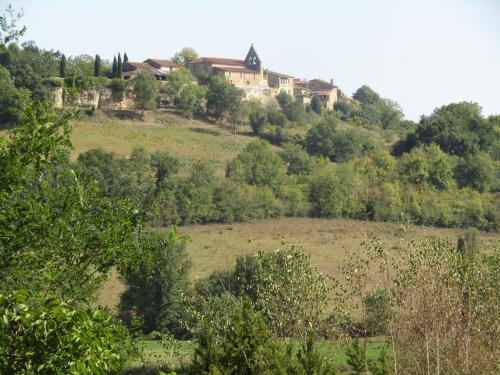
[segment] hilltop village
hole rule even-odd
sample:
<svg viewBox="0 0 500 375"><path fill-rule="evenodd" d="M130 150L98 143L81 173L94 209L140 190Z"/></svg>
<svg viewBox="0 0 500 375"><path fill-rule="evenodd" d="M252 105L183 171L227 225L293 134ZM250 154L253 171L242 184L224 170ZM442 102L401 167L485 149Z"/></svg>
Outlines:
<svg viewBox="0 0 500 375"><path fill-rule="evenodd" d="M241 59L212 57L200 57L186 64L197 78L208 77L219 74L223 74L227 81L236 87L244 91L246 97L264 100L270 97L275 97L281 92L285 92L304 104L308 104L313 97L318 97L323 105L328 110L333 110L333 106L339 99L339 88L333 84L332 78L329 82L319 79L301 80L287 74L281 73L264 68L262 61L255 48L252 44L245 58ZM141 71L148 71L154 74L157 80L165 80L168 75L180 67L176 62L169 60L149 58L142 62L125 62L123 66L123 79L129 79ZM357 102L356 100L346 96L342 96L342 100Z"/></svg>

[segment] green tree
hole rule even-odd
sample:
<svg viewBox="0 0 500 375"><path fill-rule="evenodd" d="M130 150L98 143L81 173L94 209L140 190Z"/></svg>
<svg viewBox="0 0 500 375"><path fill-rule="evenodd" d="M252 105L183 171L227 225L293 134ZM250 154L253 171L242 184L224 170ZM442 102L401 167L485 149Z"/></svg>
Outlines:
<svg viewBox="0 0 500 375"><path fill-rule="evenodd" d="M324 110L324 107L319 97L317 96L313 96L311 99L311 109L318 114L322 114Z"/></svg>
<svg viewBox="0 0 500 375"><path fill-rule="evenodd" d="M206 322L198 337L199 344L195 352L193 368L193 373L200 374L245 374L252 375L272 373L277 374L286 374L288 369L293 366L293 359L278 343L274 341L261 315L255 312L250 301L245 300L237 304L230 317L230 323L223 337L217 340L213 328Z"/></svg>
<svg viewBox="0 0 500 375"><path fill-rule="evenodd" d="M168 75L167 80L167 92L174 97L174 102L177 108L182 110L187 118L191 118L196 108L196 106L206 94L206 87L198 85L196 79L188 68L185 67L181 67Z"/></svg>
<svg viewBox="0 0 500 375"><path fill-rule="evenodd" d="M207 100L207 111L217 120L222 120L227 114L230 118L239 110L243 96L243 91L228 83L223 75L216 75L218 76L211 77L208 85Z"/></svg>
<svg viewBox="0 0 500 375"><path fill-rule="evenodd" d="M101 74L102 66L102 62L100 56L97 54L96 54L94 62L94 75L95 77L99 77Z"/></svg>
<svg viewBox="0 0 500 375"><path fill-rule="evenodd" d="M309 174L312 170L313 165L313 161L310 155L304 150L302 146L292 143L288 143L282 146L283 151L279 155L288 166L287 170L288 174Z"/></svg>
<svg viewBox="0 0 500 375"><path fill-rule="evenodd" d="M178 64L181 65L185 66L186 65L190 62L196 60L198 57L198 53L192 48L188 47L184 47L182 50L176 53L172 60Z"/></svg>
<svg viewBox="0 0 500 375"><path fill-rule="evenodd" d="M122 54L118 53L117 65L116 72L116 78L122 78L123 67L121 55Z"/></svg>
<svg viewBox="0 0 500 375"><path fill-rule="evenodd" d="M0 127L3 125L8 126L17 124L23 115L29 100L29 91L22 89L17 89L11 79L8 71L0 66Z"/></svg>
<svg viewBox="0 0 500 375"><path fill-rule="evenodd" d="M498 138L498 128L493 121L488 121L482 116L480 106L474 103L463 102L446 105L435 109L431 115L422 117L415 131L407 135L404 141L405 145L399 145L401 150L407 150L417 146L424 145L436 144L446 153L463 157L476 153L480 151L492 153Z"/></svg>
<svg viewBox="0 0 500 375"><path fill-rule="evenodd" d="M65 78L66 77L67 67L67 60L65 55L63 54L60 60L59 71L59 75L61 78Z"/></svg>
<svg viewBox="0 0 500 375"><path fill-rule="evenodd" d="M3 317L0 321L0 372L4 374L104 374L121 370L123 364L130 358L133 349L126 329L104 310L93 310L83 307L74 307L53 297L35 298L23 291L7 295L0 293L0 313Z"/></svg>
<svg viewBox="0 0 500 375"><path fill-rule="evenodd" d="M265 141L258 140L249 143L241 153L232 161L228 164L227 175L232 178L239 179L249 184L260 186L276 187L279 183L282 177L282 169L280 159L269 148L269 144Z"/></svg>
<svg viewBox="0 0 500 375"><path fill-rule="evenodd" d="M133 91L137 105L141 112L142 116L144 116L144 110L155 108L156 98L158 94L158 89L154 75L152 73L145 71L141 71L134 76L133 81Z"/></svg>
<svg viewBox="0 0 500 375"><path fill-rule="evenodd" d="M135 216L127 202L100 198L93 184L81 185L74 172L68 165L66 156L70 146L68 117L58 118L45 115L37 116L33 110L28 110L19 127L14 130L9 141L0 146L0 242L2 253L0 260L0 290L7 291L24 288L34 295L38 293L54 293L68 299L84 301L93 296L107 277L107 272L125 257L134 242Z"/></svg>
<svg viewBox="0 0 500 375"><path fill-rule="evenodd" d="M151 165L155 171L155 177L157 188L159 188L164 181L170 176L175 173L179 171L180 163L178 159L173 157L167 152L157 151L151 155Z"/></svg>
<svg viewBox="0 0 500 375"><path fill-rule="evenodd" d="M168 234L157 231L146 231L139 236L139 244L136 252L125 267L119 271L127 290L121 295L119 308L121 317L128 325L132 325L137 318L142 322L143 332L147 333L166 329L173 333L180 334L183 330L180 323L184 316L185 305L183 295L187 292L190 263L186 251L186 238L179 237L175 228Z"/></svg>
<svg viewBox="0 0 500 375"><path fill-rule="evenodd" d="M236 294L247 296L254 302L256 309L262 313L272 331L279 337L293 337L305 339L309 330L313 330L319 327L321 315L328 301L328 289L325 278L311 262L309 257L294 248L288 250L269 252L260 252L256 255L237 258L233 279L238 281L236 288Z"/></svg>
<svg viewBox="0 0 500 375"><path fill-rule="evenodd" d="M116 56L113 57L112 69L111 78L117 78L118 76L118 68Z"/></svg>
<svg viewBox="0 0 500 375"><path fill-rule="evenodd" d="M376 104L381 99L379 95L367 85L364 85L357 89L357 91L353 94L353 98L359 101L363 104L367 105Z"/></svg>
<svg viewBox="0 0 500 375"><path fill-rule="evenodd" d="M260 106L255 106L251 111L249 117L250 124L252 128L254 135L262 135L264 130L264 125L265 127L267 117L266 114L265 109Z"/></svg>
<svg viewBox="0 0 500 375"><path fill-rule="evenodd" d="M324 156L329 158L333 161L341 162L348 161L360 156L365 152L373 148L373 144L365 135L358 131L353 129L337 130L337 120L333 118L322 121L310 128L306 136L306 146L309 153Z"/></svg>
<svg viewBox="0 0 500 375"><path fill-rule="evenodd" d="M26 27L24 26L20 28L18 25L19 20L23 17L24 13L22 9L16 12L12 5L9 5L3 13L4 14L0 14L0 45L7 45L8 43L17 41L26 31Z"/></svg>
<svg viewBox="0 0 500 375"><path fill-rule="evenodd" d="M129 60L127 53L125 51L123 58L123 63L127 63Z"/></svg>
<svg viewBox="0 0 500 375"><path fill-rule="evenodd" d="M498 162L493 161L488 155L480 153L478 154L469 156L459 162L455 169L455 175L459 188L470 187L480 192L487 192L492 188L498 188L497 176L499 169Z"/></svg>

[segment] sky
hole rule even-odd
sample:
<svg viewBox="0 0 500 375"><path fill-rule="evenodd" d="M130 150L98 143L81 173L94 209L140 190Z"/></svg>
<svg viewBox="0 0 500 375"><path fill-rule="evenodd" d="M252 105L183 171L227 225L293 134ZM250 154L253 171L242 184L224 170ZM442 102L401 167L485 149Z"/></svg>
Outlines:
<svg viewBox="0 0 500 375"><path fill-rule="evenodd" d="M131 61L142 61L148 58L169 58L185 46L194 47L201 56L215 57L244 58L252 42L265 67L300 78L332 80L345 94L350 95L363 84L369 85L383 97L394 100L401 105L407 118L417 121L422 114L429 115L436 107L453 102L468 101L479 103L485 115L500 114L500 0L319 0L313 1L243 0L143 0L139 1L113 0L0 0L0 9L10 3L16 8L23 8L25 13L21 23L28 27L23 40L33 40L42 48L59 50L68 55L89 54L111 59L115 53L126 51Z"/></svg>

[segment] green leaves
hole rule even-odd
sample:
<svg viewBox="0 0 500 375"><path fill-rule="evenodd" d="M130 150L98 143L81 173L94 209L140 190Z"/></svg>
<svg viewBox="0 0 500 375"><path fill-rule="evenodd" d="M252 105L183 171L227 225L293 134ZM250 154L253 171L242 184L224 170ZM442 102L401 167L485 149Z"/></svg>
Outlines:
<svg viewBox="0 0 500 375"><path fill-rule="evenodd" d="M83 308L75 308L54 297L40 299L31 297L24 291L19 291L14 294L0 294L0 313L2 317L0 321L0 373L75 374L107 374L111 371L117 371L134 351L125 329L106 312L101 310L94 311Z"/></svg>

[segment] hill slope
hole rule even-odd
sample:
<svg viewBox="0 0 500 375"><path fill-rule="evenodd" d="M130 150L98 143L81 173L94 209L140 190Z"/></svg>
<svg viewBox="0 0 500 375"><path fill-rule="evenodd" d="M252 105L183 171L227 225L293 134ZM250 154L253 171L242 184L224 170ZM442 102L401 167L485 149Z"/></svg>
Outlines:
<svg viewBox="0 0 500 375"><path fill-rule="evenodd" d="M147 116L144 121L136 120L121 120L100 114L96 117L78 121L74 124L71 138L74 148L72 155L73 160L81 153L93 148L101 148L123 157L129 156L134 147L143 147L151 153L158 150L167 151L173 156L177 157L188 165L197 160L207 160L216 165L225 166L225 162L234 158L254 137L238 134L234 135L228 128L224 128L196 120L189 120L179 116L164 113Z"/></svg>

